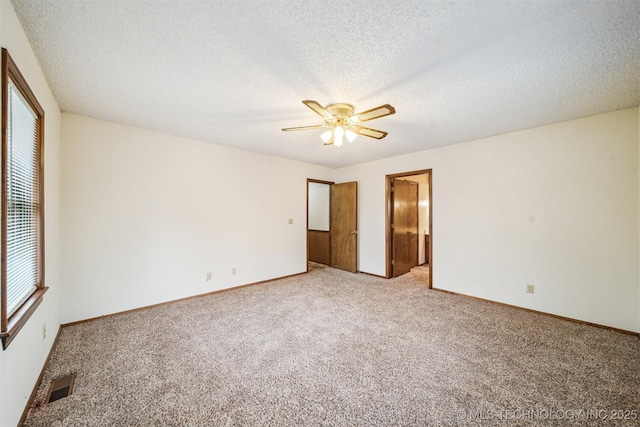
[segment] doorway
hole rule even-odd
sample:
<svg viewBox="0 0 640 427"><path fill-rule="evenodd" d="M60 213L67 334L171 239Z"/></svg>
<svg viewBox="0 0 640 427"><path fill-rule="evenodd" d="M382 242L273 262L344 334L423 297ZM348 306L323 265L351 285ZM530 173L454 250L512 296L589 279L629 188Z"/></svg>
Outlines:
<svg viewBox="0 0 640 427"><path fill-rule="evenodd" d="M307 179L307 262L313 262L327 265L331 265L330 236L330 189L333 182Z"/></svg>
<svg viewBox="0 0 640 427"><path fill-rule="evenodd" d="M357 272L357 182L351 182L335 184L334 182L307 179L307 271L309 271L309 262L313 262L352 272Z"/></svg>
<svg viewBox="0 0 640 427"><path fill-rule="evenodd" d="M386 278L396 277L417 268L428 272L428 287L432 288L433 257L432 252L433 233L432 220L432 169L386 175Z"/></svg>

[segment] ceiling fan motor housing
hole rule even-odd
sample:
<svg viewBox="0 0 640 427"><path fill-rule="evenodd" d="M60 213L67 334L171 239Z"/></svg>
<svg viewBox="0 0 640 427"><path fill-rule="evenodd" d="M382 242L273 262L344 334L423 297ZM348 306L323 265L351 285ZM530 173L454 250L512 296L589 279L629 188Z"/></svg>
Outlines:
<svg viewBox="0 0 640 427"><path fill-rule="evenodd" d="M335 120L328 118L325 119L325 123L330 126L338 125L339 126L344 126L351 124L346 121L354 114L354 108L352 105L343 103L336 103L338 104L333 104L326 107L326 110L330 112L335 118Z"/></svg>
<svg viewBox="0 0 640 427"><path fill-rule="evenodd" d="M326 110L330 112L334 116L340 115L349 117L354 114L354 108L351 104L339 103L337 104L333 104L326 107Z"/></svg>

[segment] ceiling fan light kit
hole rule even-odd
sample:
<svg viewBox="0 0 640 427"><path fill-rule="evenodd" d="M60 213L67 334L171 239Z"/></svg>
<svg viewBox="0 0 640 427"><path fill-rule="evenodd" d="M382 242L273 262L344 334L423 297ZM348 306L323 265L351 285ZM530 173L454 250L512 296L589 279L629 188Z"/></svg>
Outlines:
<svg viewBox="0 0 640 427"><path fill-rule="evenodd" d="M359 123L394 114L396 110L391 105L387 104L362 112L354 114L354 108L352 105L343 103L332 104L324 107L317 102L312 100L304 100L304 104L319 115L324 118L324 124L320 125L288 128L281 129L286 132L299 130L326 129L320 136L325 145L334 145L339 148L343 143L345 138L352 143L357 135L361 135L377 139L382 139L388 134L386 132L361 126Z"/></svg>

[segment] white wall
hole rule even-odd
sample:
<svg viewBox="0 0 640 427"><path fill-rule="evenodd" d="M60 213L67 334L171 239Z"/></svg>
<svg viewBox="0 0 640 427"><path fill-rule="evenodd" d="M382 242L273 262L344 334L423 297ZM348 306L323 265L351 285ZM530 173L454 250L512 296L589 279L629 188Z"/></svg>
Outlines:
<svg viewBox="0 0 640 427"><path fill-rule="evenodd" d="M61 120L59 108L45 80L37 61L9 0L0 0L0 44L6 48L23 75L45 111L45 284L51 288L45 295L42 303L6 350L0 350L0 426L13 426L17 425L45 361L58 329L59 325L58 298L60 290L60 131ZM47 338L43 339L43 324L47 330Z"/></svg>
<svg viewBox="0 0 640 427"><path fill-rule="evenodd" d="M330 207L330 185L321 183L309 182L308 204L309 204L308 210L309 214L308 222L308 228L312 230L329 231Z"/></svg>
<svg viewBox="0 0 640 427"><path fill-rule="evenodd" d="M61 299L62 323L88 318L306 271L306 178L327 179L331 173L330 169L97 120L64 113L63 118L63 261L65 289ZM213 272L213 280L205 281L207 272ZM231 275L232 268L237 268L237 275Z"/></svg>
<svg viewBox="0 0 640 427"><path fill-rule="evenodd" d="M337 182L357 179L359 186L360 217L359 264L362 271L385 275L385 175L432 168L433 248L434 287L632 331L639 331L638 170L638 110L634 108L354 166L337 170L333 180ZM526 284L535 284L535 294L525 294Z"/></svg>

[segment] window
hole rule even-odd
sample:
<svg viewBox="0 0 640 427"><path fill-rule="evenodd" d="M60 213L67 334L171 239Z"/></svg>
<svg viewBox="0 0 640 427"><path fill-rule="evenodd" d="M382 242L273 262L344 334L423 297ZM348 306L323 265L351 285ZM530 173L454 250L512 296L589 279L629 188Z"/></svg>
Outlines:
<svg viewBox="0 0 640 427"><path fill-rule="evenodd" d="M1 270L1 335L4 350L7 347L40 303L47 289L44 285L43 274L44 236L43 223L43 150L44 112L37 100L6 50L2 48L2 152L1 249L2 253Z"/></svg>

